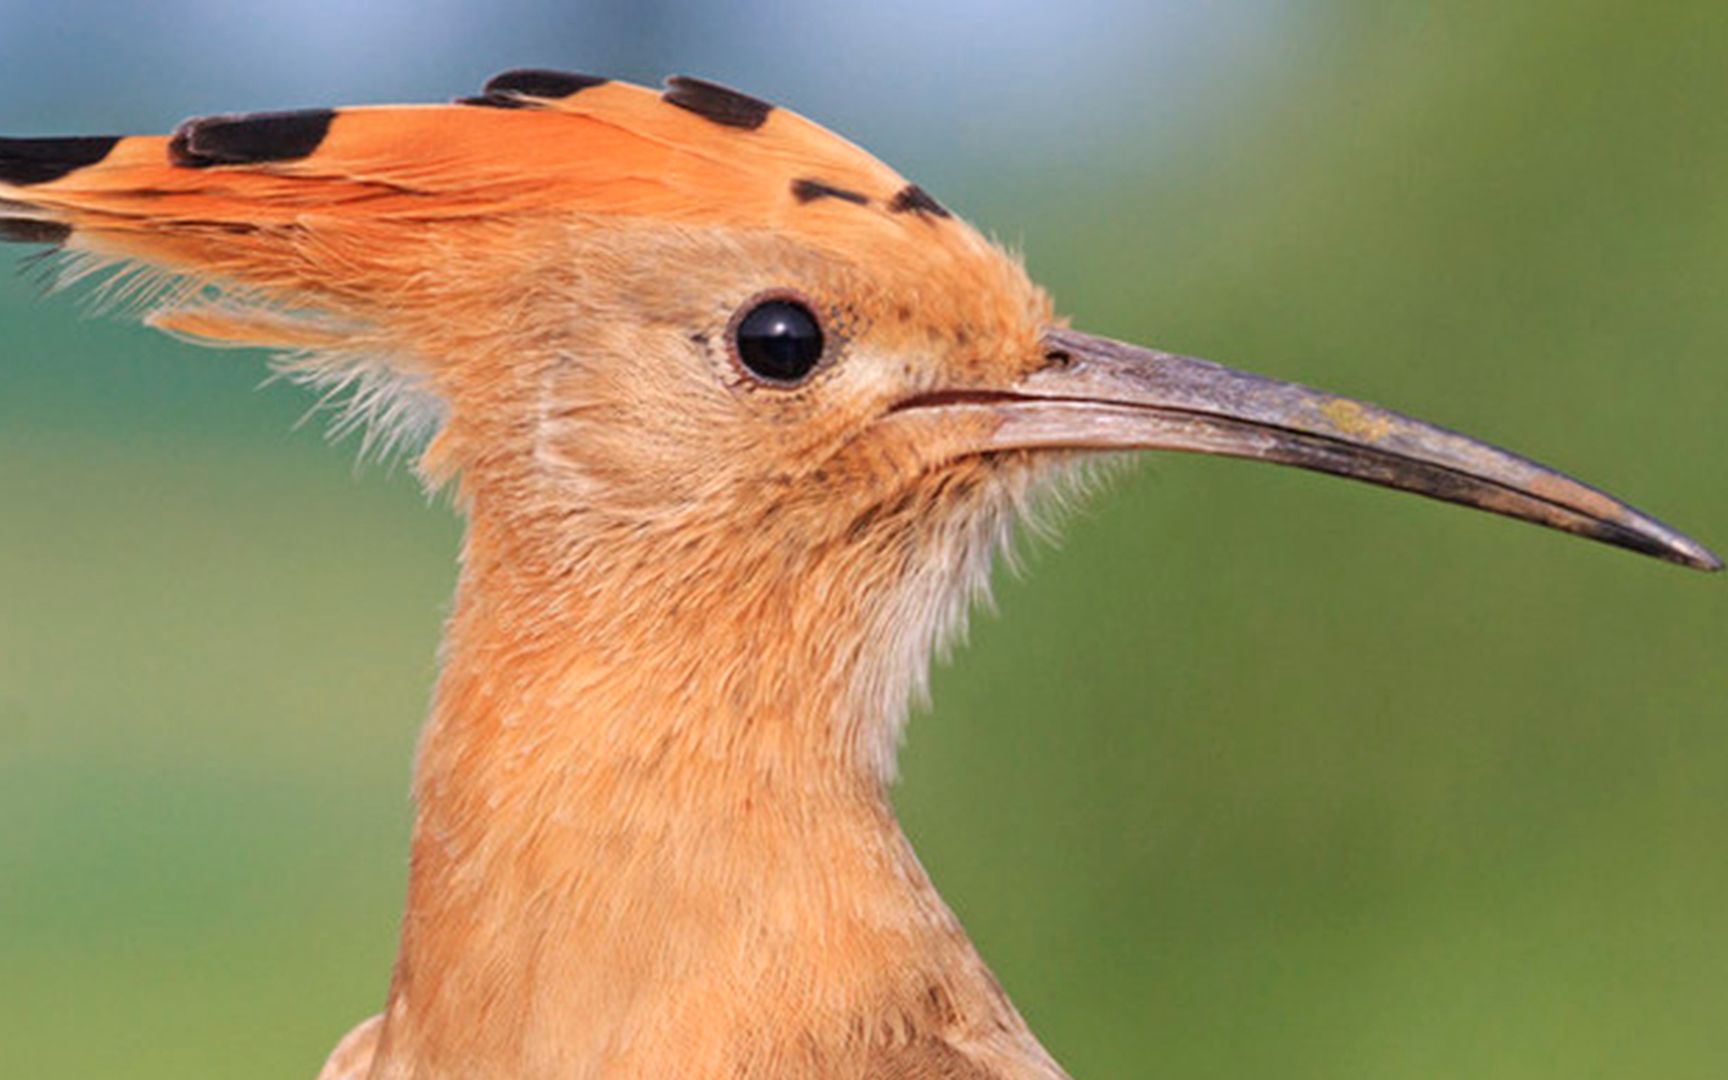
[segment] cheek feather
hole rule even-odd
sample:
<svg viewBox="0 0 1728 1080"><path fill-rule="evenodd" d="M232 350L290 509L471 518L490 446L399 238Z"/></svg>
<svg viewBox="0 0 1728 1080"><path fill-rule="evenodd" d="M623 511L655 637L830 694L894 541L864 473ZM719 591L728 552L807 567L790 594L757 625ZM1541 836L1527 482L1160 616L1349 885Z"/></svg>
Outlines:
<svg viewBox="0 0 1728 1080"><path fill-rule="evenodd" d="M929 666L963 641L971 607L990 603L991 573L998 555L1017 565L1015 540L1023 525L1036 537L1053 537L1053 521L1088 484L1090 472L1083 461L1004 455L963 461L923 478L913 491L852 521L839 556L863 567L858 593L874 598L867 612L865 638L875 644L851 672L851 705L840 733L843 747L885 782L894 778L899 743L911 708L928 706Z"/></svg>

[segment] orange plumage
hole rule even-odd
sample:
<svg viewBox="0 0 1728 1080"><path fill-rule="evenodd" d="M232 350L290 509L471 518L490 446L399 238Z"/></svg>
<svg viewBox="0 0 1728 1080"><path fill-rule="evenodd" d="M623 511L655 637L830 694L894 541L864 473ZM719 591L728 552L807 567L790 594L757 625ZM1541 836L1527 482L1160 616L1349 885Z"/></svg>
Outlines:
<svg viewBox="0 0 1728 1080"><path fill-rule="evenodd" d="M101 160L27 189L30 209L75 229L75 249L140 261L296 305L309 299L358 316L409 300L399 286L406 274L439 273L449 247L465 246L470 259L502 246L501 229L565 228L585 215L620 222L775 232L852 255L893 254L895 247L945 245L977 256L985 249L969 230L940 211L892 212L907 183L861 150L785 110L766 110L759 126L746 129L714 122L645 88L607 81L564 99L542 99L507 90L477 100L510 105L375 107L191 121L176 136L121 138ZM304 155L229 163L221 142L275 123L280 137L316 139ZM427 260L422 268L402 264L415 255ZM807 196L819 188L842 195Z"/></svg>
<svg viewBox="0 0 1728 1080"><path fill-rule="evenodd" d="M1089 452L1140 447L1231 454L1319 469L1505 513L1706 569L1721 565L1706 549L1611 498L1504 452L1368 405L1066 330L1016 261L865 152L784 110L699 80L673 79L665 93L558 72L508 72L466 103L195 119L167 138L0 141L0 238L61 244L80 268L143 264L167 276L152 322L198 341L285 348L289 370L324 388L354 387L354 419L384 433L433 433L419 463L431 484L454 481L469 524L433 712L420 747L409 902L388 1004L330 1057L326 1080L657 1077L1005 1080L1060 1077L930 884L896 824L887 797L899 729L933 651L954 632L1025 507Z"/></svg>

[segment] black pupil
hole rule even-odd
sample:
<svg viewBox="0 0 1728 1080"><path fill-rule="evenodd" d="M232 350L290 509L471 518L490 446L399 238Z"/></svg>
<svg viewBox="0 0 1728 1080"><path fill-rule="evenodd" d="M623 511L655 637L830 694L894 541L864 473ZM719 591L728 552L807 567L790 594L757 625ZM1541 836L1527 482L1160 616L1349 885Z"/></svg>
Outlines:
<svg viewBox="0 0 1728 1080"><path fill-rule="evenodd" d="M803 305L791 300L769 300L758 305L744 316L736 329L736 345L739 359L750 372L764 379L782 382L801 380L814 368L822 356L824 344L822 331L814 315Z"/></svg>

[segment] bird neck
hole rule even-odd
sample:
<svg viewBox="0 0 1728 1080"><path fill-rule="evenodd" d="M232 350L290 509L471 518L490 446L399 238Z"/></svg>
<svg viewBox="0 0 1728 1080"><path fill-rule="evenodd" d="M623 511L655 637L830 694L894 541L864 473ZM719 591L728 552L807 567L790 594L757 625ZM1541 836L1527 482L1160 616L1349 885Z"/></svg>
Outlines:
<svg viewBox="0 0 1728 1080"><path fill-rule="evenodd" d="M739 1075L740 1036L761 1033L763 1016L803 1017L803 1029L832 1028L832 1040L801 1029L781 1033L811 1047L856 1038L863 1017L904 1016L907 1027L937 1024L1019 1036L1025 1031L919 865L896 822L860 720L857 634L863 612L831 612L821 633L809 604L837 582L760 575L745 589L722 563L683 576L665 551L616 562L534 567L510 529L471 525L434 711L421 745L408 908L386 1022L380 1076L587 1075L592 1062L634 1055L619 1075L709 1075L691 1063L712 1061L715 1075Z"/></svg>

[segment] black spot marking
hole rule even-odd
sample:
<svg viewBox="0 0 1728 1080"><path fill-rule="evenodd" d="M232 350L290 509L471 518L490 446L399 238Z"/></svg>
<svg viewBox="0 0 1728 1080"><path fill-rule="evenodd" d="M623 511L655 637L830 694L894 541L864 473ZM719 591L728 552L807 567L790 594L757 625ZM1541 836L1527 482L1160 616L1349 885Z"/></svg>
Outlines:
<svg viewBox="0 0 1728 1080"><path fill-rule="evenodd" d="M217 116L191 119L181 124L172 137L169 147L170 160L175 166L195 168L229 165L247 165L303 159L315 152L327 135L335 114L333 109Z"/></svg>
<svg viewBox="0 0 1728 1080"><path fill-rule="evenodd" d="M858 192L838 187L813 179L797 179L792 182L791 187L792 193L800 203L807 203L824 198L832 198L860 205L868 205L870 200L867 196Z"/></svg>
<svg viewBox="0 0 1728 1080"><path fill-rule="evenodd" d="M77 169L98 163L108 156L118 141L119 137L71 137L67 138L0 138L0 182L21 185L44 183L58 179Z"/></svg>
<svg viewBox="0 0 1728 1080"><path fill-rule="evenodd" d="M585 74L541 69L516 69L501 73L488 81L482 89L482 99L466 99L463 104L497 104L487 99L503 98L514 95L545 99L559 99L571 96L583 90L606 84L609 79Z"/></svg>
<svg viewBox="0 0 1728 1080"><path fill-rule="evenodd" d="M757 129L765 123L774 106L769 103L715 83L687 76L673 76L666 80L667 88L662 95L663 101L697 114L717 124L748 130Z"/></svg>
<svg viewBox="0 0 1728 1080"><path fill-rule="evenodd" d="M455 99L452 103L456 105L483 107L502 109L521 109L533 107L535 103L528 99L512 96L495 96L481 95Z"/></svg>
<svg viewBox="0 0 1728 1080"><path fill-rule="evenodd" d="M950 218L950 212L925 191L916 184L910 184L895 195L890 202L888 207L891 212L899 213L914 212L940 218Z"/></svg>
<svg viewBox="0 0 1728 1080"><path fill-rule="evenodd" d="M54 245L62 244L72 233L72 228L64 224L27 218L12 218L0 217L0 242Z"/></svg>

